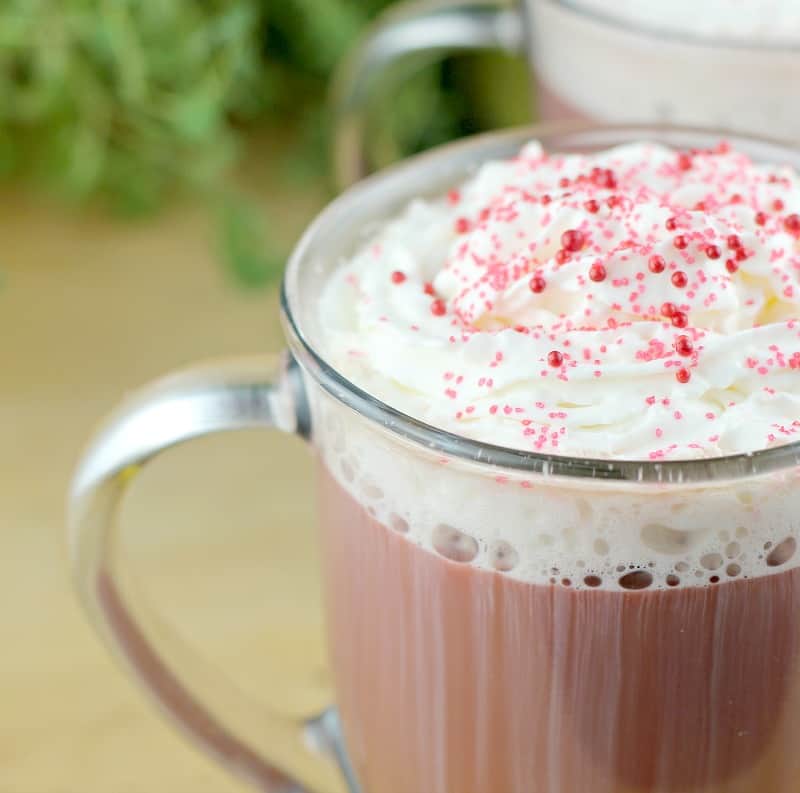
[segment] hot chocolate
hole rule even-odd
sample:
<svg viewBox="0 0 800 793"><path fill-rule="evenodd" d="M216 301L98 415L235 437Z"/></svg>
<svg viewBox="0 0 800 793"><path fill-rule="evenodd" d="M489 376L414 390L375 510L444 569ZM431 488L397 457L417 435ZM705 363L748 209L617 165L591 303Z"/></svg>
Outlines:
<svg viewBox="0 0 800 793"><path fill-rule="evenodd" d="M800 493L795 470L736 482L650 484L497 473L452 459L397 452L396 443L376 429L322 404L315 421L322 457L322 524L333 663L348 750L367 793L795 793L800 764L792 745L800 728L800 554L796 553ZM723 142L711 150L676 151L644 142L589 155L558 155L531 143L510 161L488 163L441 199L417 201L371 235L327 281L319 306L326 356L358 386L420 421L485 443L574 458L643 460L643 465L752 452L798 439L800 414L800 176L779 164L756 164Z"/></svg>
<svg viewBox="0 0 800 793"><path fill-rule="evenodd" d="M606 122L620 122L645 120L722 128L800 141L800 116L794 111L792 99L800 74L800 4L792 0L677 0L531 0L527 3L528 33L538 86L537 98L540 117L549 120L577 117Z"/></svg>

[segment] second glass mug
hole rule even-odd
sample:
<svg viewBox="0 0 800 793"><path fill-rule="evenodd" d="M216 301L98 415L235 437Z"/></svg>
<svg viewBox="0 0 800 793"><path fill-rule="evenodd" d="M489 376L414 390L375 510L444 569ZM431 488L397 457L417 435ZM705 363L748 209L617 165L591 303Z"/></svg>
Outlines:
<svg viewBox="0 0 800 793"><path fill-rule="evenodd" d="M632 126L563 131L529 128L480 136L413 159L371 178L338 198L312 223L291 257L282 288L282 317L290 354L277 373L261 360L203 368L165 380L125 402L90 444L75 476L69 504L72 561L80 595L100 633L167 712L205 749L267 793L310 790L329 793L796 793L800 769L800 569L793 558L800 529L800 443L724 458L658 462L566 458L492 446L438 430L383 404L344 378L323 355L315 302L327 273L363 239L363 232L416 197L441 193L487 160L512 156L527 139L539 138L548 150L583 153L645 138L681 148L714 146L720 135L683 128ZM337 706L308 723L283 721L208 672L130 598L115 537L123 495L142 469L159 452L201 434L261 427L293 432L309 441L317 457L325 607ZM757 160L800 166L800 152L777 143L731 136L731 143ZM580 559L581 550L610 556L605 574L588 566L572 581L558 567L559 558ZM646 556L648 549L675 556L672 573L655 573ZM609 525L639 549L639 559L608 542ZM530 535L510 541L503 528L531 524ZM262 746L265 724L280 742ZM311 737L311 747L300 762L297 748Z"/></svg>
<svg viewBox="0 0 800 793"><path fill-rule="evenodd" d="M336 128L334 162L336 180L341 187L351 184L370 171L365 143L369 101L379 92L392 90L392 80L402 76L404 67L452 52L476 50L499 50L527 57L539 121L581 119L605 123L667 123L717 127L800 142L800 113L796 113L795 92L800 80L800 43L718 38L656 30L632 23L610 10L605 14L584 6L583 0L415 0L403 3L384 14L340 68L333 87Z"/></svg>

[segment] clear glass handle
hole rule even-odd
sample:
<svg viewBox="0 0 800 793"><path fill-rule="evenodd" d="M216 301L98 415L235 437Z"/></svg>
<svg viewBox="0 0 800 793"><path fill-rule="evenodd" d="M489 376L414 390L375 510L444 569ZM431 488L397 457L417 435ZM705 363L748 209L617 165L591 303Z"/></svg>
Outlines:
<svg viewBox="0 0 800 793"><path fill-rule="evenodd" d="M335 118L333 161L337 186L342 189L359 180L369 172L365 142L368 111L371 100L380 90L389 90L392 67L402 61L425 55L436 58L452 52L478 50L501 50L514 54L523 51L524 38L521 12L501 0L424 0L403 3L382 15L339 68L333 80L332 101Z"/></svg>
<svg viewBox="0 0 800 793"><path fill-rule="evenodd" d="M94 623L113 650L163 707L193 739L230 769L246 777L266 793L300 793L312 778L323 793L342 793L349 769L342 753L336 751L335 710L306 723L293 722L254 703L188 650L159 620L126 594L123 560L119 558L116 539L119 514L125 492L144 466L162 451L190 439L217 432L254 428L275 428L308 438L309 414L297 365L290 361L278 368L274 360L251 358L198 367L160 381L130 398L112 415L90 445L78 467L69 497L69 521L71 560L80 596ZM318 749L330 750L346 766L338 770L330 756L310 749L309 737ZM271 735L271 746L263 747L264 734Z"/></svg>

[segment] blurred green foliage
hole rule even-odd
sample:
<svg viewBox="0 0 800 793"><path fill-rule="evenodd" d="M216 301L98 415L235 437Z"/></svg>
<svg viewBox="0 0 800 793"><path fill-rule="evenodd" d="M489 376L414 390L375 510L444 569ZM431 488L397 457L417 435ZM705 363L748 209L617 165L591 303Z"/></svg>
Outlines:
<svg viewBox="0 0 800 793"><path fill-rule="evenodd" d="M173 189L209 185L233 161L236 149L235 120L257 117L267 106L260 58L263 11L253 0L206 0L202 2L168 2L157 0L6 0L0 6L0 165L4 174L34 179L75 200L101 195L122 210L138 212L155 208Z"/></svg>
<svg viewBox="0 0 800 793"><path fill-rule="evenodd" d="M391 0L0 0L0 176L33 182L74 201L100 199L116 209L133 214L156 210L170 196L181 191L202 192L221 204L222 242L226 260L245 283L258 284L276 273L276 252L270 253L269 228L259 228L258 215L238 198L219 199L224 177L238 157L245 128L250 124L292 126L297 142L285 176L292 179L319 178L326 173L328 122L324 98L332 69L368 23ZM379 111L386 120L384 135L378 142L386 157L393 157L440 142L478 127L468 100L469 69L452 62L425 70L412 79Z"/></svg>

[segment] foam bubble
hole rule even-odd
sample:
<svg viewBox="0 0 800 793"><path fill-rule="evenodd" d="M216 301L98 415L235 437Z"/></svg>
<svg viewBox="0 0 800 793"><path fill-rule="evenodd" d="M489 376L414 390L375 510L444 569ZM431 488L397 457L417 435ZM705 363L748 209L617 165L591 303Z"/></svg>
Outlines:
<svg viewBox="0 0 800 793"><path fill-rule="evenodd" d="M787 537L771 550L766 559L767 566L776 567L786 564L795 554L797 543L795 537Z"/></svg>
<svg viewBox="0 0 800 793"><path fill-rule="evenodd" d="M653 577L650 572L643 570L634 570L620 577L618 583L621 588L629 590L639 590L649 588L653 583Z"/></svg>
<svg viewBox="0 0 800 793"><path fill-rule="evenodd" d="M409 523L402 517L395 513L390 513L389 518L389 525L394 531L404 534L409 532Z"/></svg>
<svg viewBox="0 0 800 793"><path fill-rule="evenodd" d="M479 547L477 542L474 538L451 526L439 523L433 530L431 540L433 546L439 554L454 562L465 563L473 561L478 553Z"/></svg>
<svg viewBox="0 0 800 793"><path fill-rule="evenodd" d="M723 565L723 559L721 554L716 552L712 552L703 555L700 559L700 563L702 567L708 570L716 570Z"/></svg>
<svg viewBox="0 0 800 793"><path fill-rule="evenodd" d="M491 566L498 571L508 572L514 569L519 562L519 554L513 546L504 540L499 540L493 544L490 550L490 558Z"/></svg>
<svg viewBox="0 0 800 793"><path fill-rule="evenodd" d="M676 530L668 526L657 524L648 524L642 528L642 541L645 546L664 554L676 554L685 553L689 548L692 541L696 539L696 533ZM672 512L676 511L673 506ZM684 505L674 505L683 507Z"/></svg>

